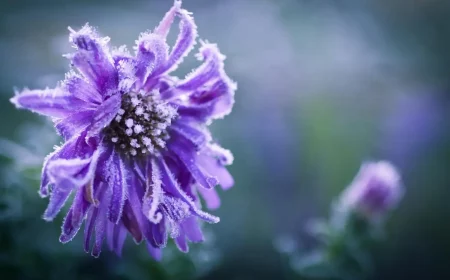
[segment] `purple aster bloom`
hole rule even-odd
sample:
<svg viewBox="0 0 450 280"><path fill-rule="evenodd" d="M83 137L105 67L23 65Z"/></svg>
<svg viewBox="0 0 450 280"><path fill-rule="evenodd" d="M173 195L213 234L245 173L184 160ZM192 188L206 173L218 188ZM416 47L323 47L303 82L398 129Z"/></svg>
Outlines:
<svg viewBox="0 0 450 280"><path fill-rule="evenodd" d="M389 210L393 209L397 205L403 194L403 188L401 184L399 173L393 165L388 162L382 161L363 164L360 169L354 180L341 196L341 206L347 209L353 210L369 218L379 218Z"/></svg>
<svg viewBox="0 0 450 280"><path fill-rule="evenodd" d="M66 56L77 71L71 71L55 89L23 90L10 100L19 108L24 108L51 118L65 142L44 160L40 190L41 197L50 196L49 204L43 216L44 220L53 220L70 196L74 195L73 202L64 220L60 241L66 243L73 239L84 222L84 250L98 257L105 239L110 249L120 254L128 232L138 244L145 239L150 254L158 260L169 236L174 239L179 249L184 252L188 251L188 241L200 242L204 239L199 222L217 223L220 219L201 210L199 196L203 197L208 208L213 209L219 207L220 201L214 187L219 183L225 190L233 186L233 179L225 167L234 161L231 153L214 143L207 127L213 120L227 115L232 109L236 87L224 71L224 57L215 45L202 41L197 56L203 63L183 79L170 75L195 45L197 34L197 28L189 12L181 8L181 1L176 1L153 32L142 33L136 42L134 56L123 47L109 49L109 38L99 36L93 28L87 25L77 31L70 28L70 41L76 51ZM171 50L166 42L166 37L176 16L180 20L178 37Z"/></svg>

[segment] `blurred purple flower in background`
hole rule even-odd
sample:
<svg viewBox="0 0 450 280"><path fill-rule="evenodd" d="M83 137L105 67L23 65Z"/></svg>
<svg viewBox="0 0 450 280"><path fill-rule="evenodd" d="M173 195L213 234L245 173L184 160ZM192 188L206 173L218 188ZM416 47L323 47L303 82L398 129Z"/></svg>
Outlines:
<svg viewBox="0 0 450 280"><path fill-rule="evenodd" d="M372 261L369 253L371 245L378 239L389 211L394 209L402 198L404 190L401 184L401 178L396 168L390 163L386 161L364 163L353 181L341 194L336 203L332 203L330 217L326 219L312 219L308 225L309 232L317 242L316 246L311 250L299 251L292 237L281 237L275 240L275 247L282 255L287 255L292 268L300 274L309 278L332 279L365 279L374 272Z"/></svg>
<svg viewBox="0 0 450 280"><path fill-rule="evenodd" d="M169 75L195 45L197 34L196 26L189 12L181 8L181 0L176 2L153 32L142 33L136 43L134 56L123 47L109 50L109 37L99 37L95 30L88 25L77 31L71 29L70 41L77 51L67 55L73 66L80 72L71 71L55 89L35 90L25 89L10 100L19 108L25 108L37 113L51 117L59 134L64 138L65 143L46 158L42 173L40 193L44 197L50 195L50 201L43 218L51 222L71 195L75 193L72 205L63 223L60 241L64 243L72 240L85 220L84 249L98 257L105 237L110 249L120 254L128 232L137 243L146 240L150 254L157 259L161 258L161 249L166 245L168 234L172 237L181 251L188 252L187 240L200 243L204 239L198 219L216 224L220 219L201 210L199 194L205 199L208 208L213 209L219 206L220 200L213 187L220 184L225 190L233 185L233 179L224 166L232 163L233 159L231 153L213 142L207 127L213 120L227 115L232 109L236 84L225 74L223 62L225 58L214 44L202 42L197 57L204 63L183 79ZM180 32L173 47L170 51L165 39L176 16L180 18ZM91 249L92 236L94 241Z"/></svg>
<svg viewBox="0 0 450 280"><path fill-rule="evenodd" d="M395 167L387 161L364 163L360 169L354 180L341 196L340 205L344 208L361 214L369 218L373 218L380 217L388 211L397 205L403 194L403 189L400 180L400 176Z"/></svg>

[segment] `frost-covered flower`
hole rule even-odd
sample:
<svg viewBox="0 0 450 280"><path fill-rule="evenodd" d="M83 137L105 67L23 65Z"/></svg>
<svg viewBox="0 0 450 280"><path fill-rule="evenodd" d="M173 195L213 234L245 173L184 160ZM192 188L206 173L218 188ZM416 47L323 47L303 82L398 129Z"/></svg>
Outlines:
<svg viewBox="0 0 450 280"><path fill-rule="evenodd" d="M197 58L204 62L182 80L170 75L196 43L197 29L190 13L181 8L181 1L176 1L153 32L142 33L136 42L134 54L130 54L125 47L109 49L109 38L99 36L93 28L87 25L77 31L70 28L70 41L76 50L67 56L77 71L71 71L55 89L24 90L11 99L15 105L52 118L57 130L65 142L46 158L43 167L40 190L42 196L50 196L49 204L43 216L45 220L53 220L70 196L74 194L73 202L64 220L60 242L69 242L77 233L84 222L84 249L94 256L99 256L105 238L110 249L119 255L128 232L138 244L145 239L150 254L158 260L170 234L181 251L188 251L187 241L201 242L204 238L199 225L199 220L217 224L219 218L202 211L199 196L203 197L209 209L218 208L220 201L214 187L219 183L225 190L233 185L233 179L224 166L232 163L233 159L231 153L214 143L207 127L213 120L227 115L232 109L236 84L225 74L223 62L225 58L219 51L216 45L202 41ZM176 16L180 21L178 38L170 51L165 39Z"/></svg>
<svg viewBox="0 0 450 280"><path fill-rule="evenodd" d="M393 165L385 161L378 162L372 162L363 164L355 178L349 187L344 192L341 197L341 204L343 208L354 210L370 218L373 217L379 217L397 205L403 194L403 188L401 182L399 173Z"/></svg>

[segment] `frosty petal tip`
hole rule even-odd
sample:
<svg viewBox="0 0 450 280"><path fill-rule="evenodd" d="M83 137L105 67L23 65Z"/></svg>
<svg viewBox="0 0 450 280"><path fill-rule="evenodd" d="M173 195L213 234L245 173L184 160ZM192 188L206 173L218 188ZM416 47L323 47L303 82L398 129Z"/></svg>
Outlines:
<svg viewBox="0 0 450 280"><path fill-rule="evenodd" d="M110 40L110 38L108 37L100 37L95 28L91 27L87 22L81 29L77 31L73 29L73 28L69 26L68 29L70 31L69 40L76 48L88 50L90 49L91 45L90 46L91 41L96 41L102 45L106 45Z"/></svg>

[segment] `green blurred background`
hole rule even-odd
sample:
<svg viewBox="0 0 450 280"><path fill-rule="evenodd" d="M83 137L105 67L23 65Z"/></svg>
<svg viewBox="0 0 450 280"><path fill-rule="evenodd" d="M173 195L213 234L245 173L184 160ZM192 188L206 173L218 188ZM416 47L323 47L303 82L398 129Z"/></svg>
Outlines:
<svg viewBox="0 0 450 280"><path fill-rule="evenodd" d="M17 162L2 158L0 212L0 279L219 279L235 280L256 279L299 279L273 247L277 236L289 235L297 237L301 251L309 247L304 228L309 219L327 215L330 203L352 179L363 160L389 159L401 170L406 188L406 196L387 224L387 239L373 250L376 270L373 279L450 279L450 175L450 128L448 120L450 113L450 1L443 0L184 0L184 7L194 13L200 37L216 43L227 56L226 71L239 84L233 114L211 125L214 134L223 146L232 150L236 160L229 169L236 179L235 188L221 193L222 207L214 213L222 218L218 225L204 225L211 241L194 247L189 257L169 248L161 264L156 263L146 254L144 246L136 246L128 239L122 259L105 250L98 260L83 252L80 236L66 246L58 242L61 217L54 223L47 223L40 218L48 202L37 195L38 179L35 167L58 140L44 119L28 112L15 110L8 100L14 93L13 88L54 86L69 68L67 60L60 55L70 52L67 26L77 28L88 22L110 37L113 45L127 44L130 50L140 32L153 28L172 4L172 0L1 0L0 5L0 137L24 144L29 149L22 151L3 142L1 152L15 157ZM191 56L178 71L181 76L187 73L198 63Z"/></svg>

